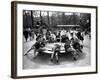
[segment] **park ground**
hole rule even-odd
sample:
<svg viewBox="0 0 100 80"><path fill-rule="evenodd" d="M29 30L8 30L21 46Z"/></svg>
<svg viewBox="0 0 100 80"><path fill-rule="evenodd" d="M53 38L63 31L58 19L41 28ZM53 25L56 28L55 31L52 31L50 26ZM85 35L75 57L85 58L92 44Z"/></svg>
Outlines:
<svg viewBox="0 0 100 80"><path fill-rule="evenodd" d="M34 53L33 55L34 51L35 50L31 50L28 54L29 55L24 56L23 59L23 69L44 69L48 68L46 69L53 68L60 68L75 67L79 67L83 66L82 67L86 66L90 66L91 64L91 40L87 37L89 36L85 36L84 38L83 47L84 45L83 49L83 53L79 54L78 53L78 58L75 62L73 59L73 55L71 54L65 54L67 55L63 54L60 54L59 57L59 63L57 64L50 61L50 56L52 55L48 54L45 54L47 53L37 55L36 59L35 57L34 59ZM30 41L28 38L28 42L25 42L24 40L23 45L23 50L24 48L23 53L24 55L31 47L35 42L35 41L34 39Z"/></svg>

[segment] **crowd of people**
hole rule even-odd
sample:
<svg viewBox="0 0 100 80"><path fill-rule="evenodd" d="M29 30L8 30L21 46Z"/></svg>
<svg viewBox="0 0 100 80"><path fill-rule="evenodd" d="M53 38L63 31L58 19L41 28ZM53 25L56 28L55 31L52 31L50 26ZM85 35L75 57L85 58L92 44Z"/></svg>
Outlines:
<svg viewBox="0 0 100 80"><path fill-rule="evenodd" d="M37 54L37 52L39 52L43 46L44 47L45 47L47 43L60 43L64 43L64 46L63 46L65 50L65 53L68 53L69 52L73 54L73 59L76 60L77 60L77 53L82 53L83 44L82 46L82 44L84 40L84 32L73 30L66 30L64 29L52 31L53 30L46 29L45 33L44 31L38 32L33 32L29 30L25 31L27 32L24 31L24 35L26 42L29 35L31 37L36 41L35 44L30 48L32 49L29 49L25 55L27 55L30 50L34 49L34 56L38 55ZM53 52L51 55L51 61L55 60L54 59L54 57L57 62L59 61L58 55L60 52L61 45L57 44L55 44L55 45L52 50Z"/></svg>

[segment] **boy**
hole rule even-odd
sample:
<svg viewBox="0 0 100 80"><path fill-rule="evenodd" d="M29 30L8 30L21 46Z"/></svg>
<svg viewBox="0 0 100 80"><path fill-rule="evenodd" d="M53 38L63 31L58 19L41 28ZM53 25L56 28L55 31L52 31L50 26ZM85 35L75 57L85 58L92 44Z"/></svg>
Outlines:
<svg viewBox="0 0 100 80"><path fill-rule="evenodd" d="M25 55L27 55L33 48L34 50L34 56L35 58L37 54L35 53L38 52L40 50L41 46L40 39L38 38L36 38L36 42L35 43L31 48L32 49L29 49Z"/></svg>
<svg viewBox="0 0 100 80"><path fill-rule="evenodd" d="M71 52L73 55L73 59L76 60L77 60L76 55L76 51L73 47L72 45L71 47L71 41L68 39L66 39L66 42L64 46L65 50L66 53Z"/></svg>
<svg viewBox="0 0 100 80"><path fill-rule="evenodd" d="M55 56L56 60L57 64L59 60L58 59L58 55L60 52L60 48L61 46L57 44L56 44L54 48L53 47L54 53L53 52L51 56L51 60L52 62Z"/></svg>

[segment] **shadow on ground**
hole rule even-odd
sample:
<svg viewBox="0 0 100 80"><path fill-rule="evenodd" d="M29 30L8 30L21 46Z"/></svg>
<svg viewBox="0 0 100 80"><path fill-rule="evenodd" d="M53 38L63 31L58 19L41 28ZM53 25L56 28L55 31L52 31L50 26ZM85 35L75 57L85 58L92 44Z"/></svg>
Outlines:
<svg viewBox="0 0 100 80"><path fill-rule="evenodd" d="M41 53L38 54L37 57L34 58L33 54L32 56L32 52L31 54L26 56L28 58L33 62L37 64L48 65L52 65L50 63L51 61L50 60L51 54ZM76 60L73 59L73 55L70 53L65 54L67 53L62 53L64 54L59 54L59 63L69 62L72 63ZM78 55L76 56L78 56L76 61L82 59L86 58L85 57L85 54L83 53L78 53ZM56 63L54 59L53 64L54 62L56 66Z"/></svg>

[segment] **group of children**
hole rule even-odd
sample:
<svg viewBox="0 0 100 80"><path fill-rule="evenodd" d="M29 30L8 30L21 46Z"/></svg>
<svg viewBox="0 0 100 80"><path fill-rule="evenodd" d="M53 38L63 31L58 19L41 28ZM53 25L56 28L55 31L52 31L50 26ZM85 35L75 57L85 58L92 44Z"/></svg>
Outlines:
<svg viewBox="0 0 100 80"><path fill-rule="evenodd" d="M83 44L82 46L79 42L79 39L72 37L70 41L68 38L67 38L63 47L64 47L65 51L65 54L70 53L73 55L73 59L76 60L77 60L77 53L82 53ZM51 56L51 61L53 61L55 57L55 59L58 64L59 58L58 54L59 54L61 49L61 45L57 44L55 44L54 51L54 52Z"/></svg>
<svg viewBox="0 0 100 80"><path fill-rule="evenodd" d="M77 53L82 53L82 48L84 47L80 44L80 40L82 40L83 43L84 38L82 37L80 33L77 33L76 37L77 36L76 38L74 35L74 33L70 33L71 37L69 39L68 35L67 37L64 35L61 36L61 38L58 34L57 36L58 36L62 39L57 41L58 42L62 41L61 42L61 43L64 42L64 46L63 46L65 50L65 53L68 53L69 52L73 54L73 59L76 60L77 60L77 55L76 57ZM41 51L42 46L43 47L45 47L46 43L48 43L48 41L50 37L50 33L48 31L47 36L47 40L44 38L43 37L41 34L36 37L36 41L34 45L32 46L30 50L28 50L26 54L25 54L26 56L28 52L33 49L34 49L34 57L36 57L37 53L37 52ZM61 49L61 45L57 44L55 44L53 49L53 53L51 55L51 61L53 61L55 59L58 64L59 61L58 54L59 54Z"/></svg>

